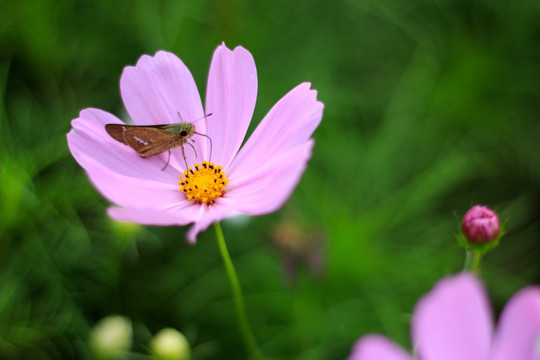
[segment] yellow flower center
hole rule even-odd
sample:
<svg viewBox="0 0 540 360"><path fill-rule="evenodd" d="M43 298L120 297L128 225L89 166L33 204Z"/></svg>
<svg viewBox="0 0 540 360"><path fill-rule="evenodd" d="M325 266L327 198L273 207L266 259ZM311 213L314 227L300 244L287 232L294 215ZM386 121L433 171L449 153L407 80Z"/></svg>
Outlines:
<svg viewBox="0 0 540 360"><path fill-rule="evenodd" d="M180 180L178 183L180 186L180 190L186 194L187 199L192 200L199 204L205 203L209 205L213 204L215 199L223 196L225 187L228 182L226 175L221 166L214 166L216 164L203 161L201 165L197 164L194 164L194 169L190 167L180 176Z"/></svg>

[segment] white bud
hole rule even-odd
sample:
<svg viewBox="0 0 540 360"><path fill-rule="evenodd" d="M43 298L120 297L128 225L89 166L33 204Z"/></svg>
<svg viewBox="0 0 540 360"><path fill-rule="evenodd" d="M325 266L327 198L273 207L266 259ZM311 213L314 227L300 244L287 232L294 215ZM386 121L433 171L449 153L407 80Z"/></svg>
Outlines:
<svg viewBox="0 0 540 360"><path fill-rule="evenodd" d="M157 333L150 343L151 352L155 360L189 360L191 356L190 346L183 334L172 328L164 328Z"/></svg>
<svg viewBox="0 0 540 360"><path fill-rule="evenodd" d="M131 348L132 342L132 326L130 320L122 316L116 315L110 315L100 320L91 331L89 338L89 345L97 359L116 359L122 356Z"/></svg>

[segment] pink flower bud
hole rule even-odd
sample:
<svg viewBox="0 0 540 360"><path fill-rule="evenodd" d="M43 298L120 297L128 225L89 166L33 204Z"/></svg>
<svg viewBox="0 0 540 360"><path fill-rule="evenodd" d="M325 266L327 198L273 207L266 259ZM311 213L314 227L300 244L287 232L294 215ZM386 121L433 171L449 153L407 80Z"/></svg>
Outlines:
<svg viewBox="0 0 540 360"><path fill-rule="evenodd" d="M469 242L479 244L488 243L496 239L500 231L500 226L497 214L486 206L476 205L469 210L465 215L462 221L461 228Z"/></svg>

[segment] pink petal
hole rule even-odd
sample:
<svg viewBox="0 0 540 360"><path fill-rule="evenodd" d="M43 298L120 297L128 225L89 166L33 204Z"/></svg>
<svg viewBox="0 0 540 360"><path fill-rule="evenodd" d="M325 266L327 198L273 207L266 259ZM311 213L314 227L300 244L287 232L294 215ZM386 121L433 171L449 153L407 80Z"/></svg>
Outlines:
<svg viewBox="0 0 540 360"><path fill-rule="evenodd" d="M132 207L126 208L110 207L108 211L109 215L116 220L133 222L145 225L166 226L183 226L193 222L194 224L187 233L187 241L193 244L196 243L198 233L207 229L210 224L223 219L232 212L229 201L225 199L218 199L215 204L210 206L204 205L199 205L189 201L177 204L161 211L156 211L151 208L136 208Z"/></svg>
<svg viewBox="0 0 540 360"><path fill-rule="evenodd" d="M176 123L181 121L178 115L178 111L184 122L192 122L200 118L204 115L198 89L190 72L180 59L174 54L160 50L153 56L143 55L134 66L128 66L124 69L120 82L121 93L127 110L134 122L139 125L150 125Z"/></svg>
<svg viewBox="0 0 540 360"><path fill-rule="evenodd" d="M242 148L230 167L231 175L242 177L252 172L279 154L306 142L320 123L324 105L316 99L317 92L310 89L310 83L303 83L294 88L281 99L268 113Z"/></svg>
<svg viewBox="0 0 540 360"><path fill-rule="evenodd" d="M206 133L205 121L196 121L203 118L204 114L199 93L191 73L177 56L169 52L159 51L152 57L145 54L140 58L135 66L129 66L124 69L120 82L120 87L124 104L130 116L136 125L154 125L187 122L195 123L196 131L200 133ZM194 135L193 138L199 159L206 159L207 142L206 138ZM196 163L195 152L187 145L184 151L189 164ZM186 167L181 152L176 151L175 156L182 168Z"/></svg>
<svg viewBox="0 0 540 360"><path fill-rule="evenodd" d="M174 184L169 185L162 183L139 178L127 177L110 171L100 164L88 164L85 168L90 179L94 185L106 199L114 203L123 207L147 208L156 211L166 210L174 206L180 205L187 201L184 196Z"/></svg>
<svg viewBox="0 0 540 360"><path fill-rule="evenodd" d="M80 117L72 121L73 128L67 136L69 148L77 162L85 169L91 180L101 193L112 202L124 206L147 206L151 203L154 208L167 207L184 199L178 188L178 171L171 166L162 172L165 161L159 157L143 159L127 146L118 142L110 137L104 130L104 125L108 123L121 123L113 115L97 109L86 109L81 112Z"/></svg>
<svg viewBox="0 0 540 360"><path fill-rule="evenodd" d="M366 335L355 343L352 354L349 356L348 360L411 360L411 357L402 349L384 337L377 335Z"/></svg>
<svg viewBox="0 0 540 360"><path fill-rule="evenodd" d="M227 186L225 197L231 201L231 206L237 211L252 215L260 215L274 211L283 205L294 189L306 167L307 162L311 155L311 150L314 144L312 140L286 152L282 152L268 162L260 164L259 167L247 176L240 179L233 177L229 177L230 180ZM243 163L237 166L243 166Z"/></svg>
<svg viewBox="0 0 540 360"><path fill-rule="evenodd" d="M513 296L506 305L503 311L499 321L494 340L492 360L536 360L540 359L540 288L536 287L528 287L520 291Z"/></svg>
<svg viewBox="0 0 540 360"><path fill-rule="evenodd" d="M414 347L418 350L419 358L426 360L488 360L493 326L488 303L483 287L475 277L469 274L461 274L440 280L431 291L418 302L413 315L412 337Z"/></svg>
<svg viewBox="0 0 540 360"><path fill-rule="evenodd" d="M200 206L190 201L187 201L175 204L166 209L162 209L158 211L150 207L144 208L129 207L125 208L117 207L111 207L107 210L109 215L116 220L132 222L145 225L164 226L183 226L192 222L199 216Z"/></svg>
<svg viewBox="0 0 540 360"><path fill-rule="evenodd" d="M208 226L227 217L232 211L229 200L224 199L218 199L214 205L208 206L201 206L199 212L199 218L195 221L194 225L190 228L187 234L187 241L193 244L196 243L197 236L200 232L206 230Z"/></svg>
<svg viewBox="0 0 540 360"><path fill-rule="evenodd" d="M149 158L142 158L131 148L111 138L105 131L105 125L112 123L123 123L114 116L104 111L97 109L86 109L80 112L79 118L72 121L73 128L67 136L70 149L76 160L84 167L87 160L100 163L112 171L123 175L168 183L176 183L180 170L174 168L173 164L169 164L166 169L162 172L167 160L167 153Z"/></svg>
<svg viewBox="0 0 540 360"><path fill-rule="evenodd" d="M212 61L209 74L206 99L206 111L213 114L207 120L207 134L212 140L213 149L211 156L211 161L226 168L239 149L241 145L252 117L257 95L257 73L253 58L249 52L242 47L238 47L231 51L223 44L216 49Z"/></svg>

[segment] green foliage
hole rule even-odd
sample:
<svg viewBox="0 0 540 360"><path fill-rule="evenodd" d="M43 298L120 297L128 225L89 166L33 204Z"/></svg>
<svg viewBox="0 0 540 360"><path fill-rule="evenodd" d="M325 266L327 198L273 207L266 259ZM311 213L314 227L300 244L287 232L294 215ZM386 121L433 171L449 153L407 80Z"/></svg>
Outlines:
<svg viewBox="0 0 540 360"><path fill-rule="evenodd" d="M123 66L134 64L140 55L163 49L177 53L191 70L203 95L212 51L223 40L230 48L240 44L252 52L258 68L259 92L253 127L279 98L298 83L310 80L325 105L324 121L316 132L313 158L297 190L283 211L242 223L224 222L224 230L246 297L246 304L256 336L267 359L344 359L358 336L378 331L408 347L409 315L417 299L440 277L460 271L465 254L455 243L455 226L468 208L480 202L498 210L502 222L508 220L507 233L498 248L486 255L482 273L497 311L517 288L540 281L539 207L540 189L540 87L539 4L534 1L514 2L397 0L328 2L324 1L102 1L7 1L0 2L0 248L0 359L89 359L88 333L98 320L113 313L128 317L133 325L133 360L147 353L151 337L166 326L180 330L191 344L193 360L243 358L242 344L236 328L231 296L212 230L202 234L196 246L186 245L184 228L157 228L115 223L106 217L107 201L96 191L69 153L65 136L81 108L97 107L124 118L118 83ZM316 247L315 252L276 239L282 223L302 229L306 242ZM321 253L325 265L307 266L317 253Z"/></svg>

